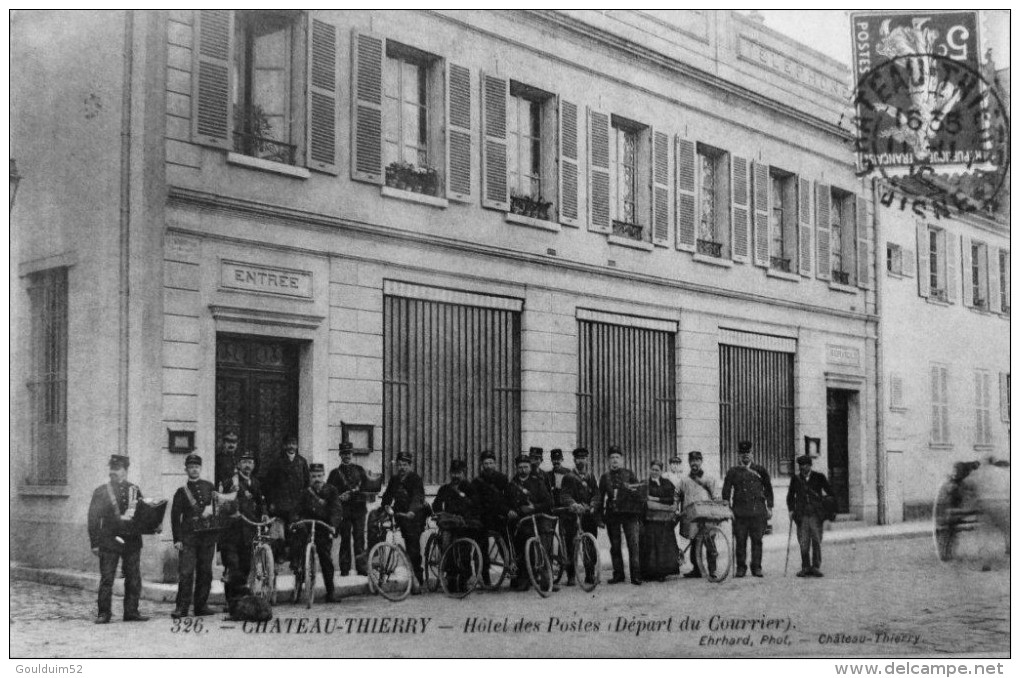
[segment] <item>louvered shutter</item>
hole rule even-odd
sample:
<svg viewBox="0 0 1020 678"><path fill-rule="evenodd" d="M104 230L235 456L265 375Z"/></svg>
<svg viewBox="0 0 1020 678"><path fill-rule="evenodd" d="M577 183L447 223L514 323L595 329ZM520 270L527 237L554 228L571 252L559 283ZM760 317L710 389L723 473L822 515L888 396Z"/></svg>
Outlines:
<svg viewBox="0 0 1020 678"><path fill-rule="evenodd" d="M578 109L575 103L559 99L559 128L558 132L559 148L559 220L563 225L578 226L580 221L579 208L579 142Z"/></svg>
<svg viewBox="0 0 1020 678"><path fill-rule="evenodd" d="M671 206L671 199L669 183L670 173L670 160L669 155L670 138L668 134L652 130L652 155L651 164L653 203L652 235L654 245L668 247L670 243Z"/></svg>
<svg viewBox="0 0 1020 678"><path fill-rule="evenodd" d="M829 185L815 182L815 227L817 248L816 269L816 278L824 280L831 280L831 249L830 245L831 225L831 190Z"/></svg>
<svg viewBox="0 0 1020 678"><path fill-rule="evenodd" d="M382 38L364 33L354 32L352 43L352 179L378 184L382 184L384 179L383 166L382 73L384 54L384 42Z"/></svg>
<svg viewBox="0 0 1020 678"><path fill-rule="evenodd" d="M970 238L966 236L962 236L962 271L963 305L969 307L973 307L973 302L974 294L972 272L972 259L971 242Z"/></svg>
<svg viewBox="0 0 1020 678"><path fill-rule="evenodd" d="M446 139L446 194L448 199L464 202L473 201L472 160L474 156L472 149L472 135L471 74L468 68L447 62L446 69L446 120L447 124Z"/></svg>
<svg viewBox="0 0 1020 678"><path fill-rule="evenodd" d="M902 274L906 277L913 277L916 272L916 267L917 263L915 251L912 249L906 248L902 248Z"/></svg>
<svg viewBox="0 0 1020 678"><path fill-rule="evenodd" d="M956 303L959 294L957 276L957 269L959 265L960 250L959 237L947 231L942 231L944 247L946 280L945 279L946 298L951 303Z"/></svg>
<svg viewBox="0 0 1020 678"><path fill-rule="evenodd" d="M306 107L307 113L307 138L306 165L310 169L335 175L339 173L336 138L337 128L337 30L335 26L315 19L310 19L307 68L310 75Z"/></svg>
<svg viewBox="0 0 1020 678"><path fill-rule="evenodd" d="M999 269L999 250L990 246L986 247L987 266L988 294L987 300L988 304L987 309L992 312L1000 312L1001 308L1001 295Z"/></svg>
<svg viewBox="0 0 1020 678"><path fill-rule="evenodd" d="M231 106L232 78L231 57L233 52L233 12L229 10L196 10L195 37L193 44L192 132L192 141L198 144L232 150L233 111Z"/></svg>
<svg viewBox="0 0 1020 678"><path fill-rule="evenodd" d="M949 410L948 367L940 367L939 370L941 378L941 399L942 415L941 419L942 427L942 442L950 442Z"/></svg>
<svg viewBox="0 0 1020 678"><path fill-rule="evenodd" d="M482 85L482 129L483 133L482 154L482 206L509 212L510 206L507 160L507 112L509 92L509 80L489 75L483 73L481 77Z"/></svg>
<svg viewBox="0 0 1020 678"><path fill-rule="evenodd" d="M769 166L758 162L752 162L753 190L754 218L754 264L765 268L770 266L769 251L769 223L771 195L769 189Z"/></svg>
<svg viewBox="0 0 1020 678"><path fill-rule="evenodd" d="M1000 410L1000 419L1004 422L1010 422L1010 395L1009 373L999 373L999 388Z"/></svg>
<svg viewBox="0 0 1020 678"><path fill-rule="evenodd" d="M798 247L799 257L799 273L805 277L810 277L812 273L812 257L813 247L812 243L811 206L812 200L811 181L800 177L798 195L798 213L799 235Z"/></svg>
<svg viewBox="0 0 1020 678"><path fill-rule="evenodd" d="M731 230L731 239L732 259L736 262L745 263L749 261L750 234L750 198L749 175L749 163L747 159L731 155L731 199L732 207Z"/></svg>
<svg viewBox="0 0 1020 678"><path fill-rule="evenodd" d="M677 249L693 252L696 251L697 227L696 194L697 187L696 182L697 151L695 143L689 139L677 138L676 150L677 158L677 186L676 209L677 232L676 243Z"/></svg>
<svg viewBox="0 0 1020 678"><path fill-rule="evenodd" d="M871 289L872 241L867 210L868 204L866 199L860 196L856 196L856 210L855 208L857 239L857 286L863 289Z"/></svg>
<svg viewBox="0 0 1020 678"><path fill-rule="evenodd" d="M610 118L608 114L588 109L589 167L589 230L602 233L611 233L610 202L610 182L609 137Z"/></svg>
<svg viewBox="0 0 1020 678"><path fill-rule="evenodd" d="M905 402L903 389L904 385L904 381L902 375L897 372L890 373L890 409L905 409Z"/></svg>
<svg viewBox="0 0 1020 678"><path fill-rule="evenodd" d="M926 224L922 221L918 220L916 223L917 245L917 267L918 289L919 296L926 298L930 297L930 268L928 238L928 229Z"/></svg>
<svg viewBox="0 0 1020 678"><path fill-rule="evenodd" d="M1004 274L1005 280L1000 282L1000 286L1003 291L1003 297L1000 301L1002 312L1006 313L1010 311L1011 303L1011 281L1010 258L1010 252L1004 249L1000 255L1005 257L1005 261Z"/></svg>

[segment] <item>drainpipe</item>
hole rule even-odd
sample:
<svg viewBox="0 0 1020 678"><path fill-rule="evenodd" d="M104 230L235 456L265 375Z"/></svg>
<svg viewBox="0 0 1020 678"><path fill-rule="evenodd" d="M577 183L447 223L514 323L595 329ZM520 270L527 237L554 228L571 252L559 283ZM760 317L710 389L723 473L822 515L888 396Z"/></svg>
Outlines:
<svg viewBox="0 0 1020 678"><path fill-rule="evenodd" d="M884 241L880 236L878 181L873 177L871 183L874 220L874 233L876 268L874 289L875 293L875 315L878 319L875 331L875 363L876 375L875 380L876 402L876 479L877 501L877 524L883 525L888 523L886 499L887 459L884 440L884 422L885 416L884 397L884 362L882 337L881 288L881 268L878 263L882 259L879 255L880 245Z"/></svg>
<svg viewBox="0 0 1020 678"><path fill-rule="evenodd" d="M118 310L119 330L118 354L119 360L118 383L118 448L121 455L129 455L128 435L130 418L130 352L130 305L130 254L131 158L132 137L131 132L133 62L134 15L132 10L125 10L124 59L120 141L119 252L119 306Z"/></svg>

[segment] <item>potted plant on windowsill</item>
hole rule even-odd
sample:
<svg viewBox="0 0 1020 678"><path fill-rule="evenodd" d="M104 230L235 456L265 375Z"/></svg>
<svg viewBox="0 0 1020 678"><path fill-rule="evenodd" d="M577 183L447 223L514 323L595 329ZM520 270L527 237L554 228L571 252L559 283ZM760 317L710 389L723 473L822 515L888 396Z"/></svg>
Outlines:
<svg viewBox="0 0 1020 678"><path fill-rule="evenodd" d="M385 182L386 186L400 190L424 194L433 196L437 195L439 188L439 180L438 171L428 166L418 166L405 162L393 162L385 168Z"/></svg>
<svg viewBox="0 0 1020 678"><path fill-rule="evenodd" d="M536 199L529 195L515 193L511 195L510 204L510 212L517 215L544 221L549 221L549 211L552 205L552 201L544 201L541 195Z"/></svg>

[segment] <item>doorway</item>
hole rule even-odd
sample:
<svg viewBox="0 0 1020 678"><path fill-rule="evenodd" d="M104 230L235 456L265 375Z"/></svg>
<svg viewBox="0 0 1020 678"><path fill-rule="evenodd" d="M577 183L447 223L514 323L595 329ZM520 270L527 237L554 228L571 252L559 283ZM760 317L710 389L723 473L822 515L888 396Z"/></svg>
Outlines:
<svg viewBox="0 0 1020 678"><path fill-rule="evenodd" d="M239 436L239 450L248 450L256 455L256 474L279 452L284 437L298 432L298 396L300 343L278 339L222 334L218 334L216 345L216 441L220 441L224 433L233 429Z"/></svg>
<svg viewBox="0 0 1020 678"><path fill-rule="evenodd" d="M837 500L839 513L850 513L849 491L849 432L851 400L856 394L852 391L829 388L827 392L827 443L829 478L831 487Z"/></svg>

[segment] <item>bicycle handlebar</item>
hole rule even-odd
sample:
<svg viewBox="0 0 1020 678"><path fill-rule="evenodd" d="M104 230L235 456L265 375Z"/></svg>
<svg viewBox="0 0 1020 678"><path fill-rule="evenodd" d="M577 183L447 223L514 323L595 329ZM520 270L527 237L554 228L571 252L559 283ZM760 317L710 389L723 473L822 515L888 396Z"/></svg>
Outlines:
<svg viewBox="0 0 1020 678"><path fill-rule="evenodd" d="M256 522L249 519L244 515L239 513L238 515L242 520L250 525L257 527L268 527L273 523L273 519L271 518L266 521L262 522Z"/></svg>
<svg viewBox="0 0 1020 678"><path fill-rule="evenodd" d="M305 524L317 524L322 526L331 536L335 535L335 530L329 524L319 520L313 519L303 519L294 521L290 525L290 529L294 530L297 526Z"/></svg>

